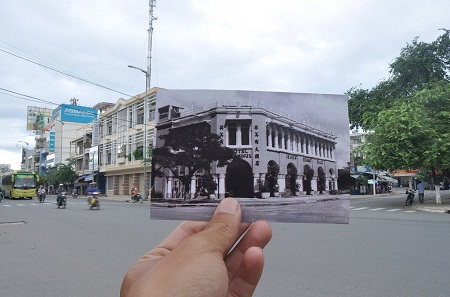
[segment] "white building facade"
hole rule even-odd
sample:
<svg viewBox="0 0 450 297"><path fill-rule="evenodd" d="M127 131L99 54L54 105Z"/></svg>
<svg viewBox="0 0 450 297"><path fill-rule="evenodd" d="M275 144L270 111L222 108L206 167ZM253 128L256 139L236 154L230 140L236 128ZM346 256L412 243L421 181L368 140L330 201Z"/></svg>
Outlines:
<svg viewBox="0 0 450 297"><path fill-rule="evenodd" d="M99 138L98 159L98 171L99 179L104 179L105 183L105 192L108 196L119 195L130 195L132 187L137 187L144 197L148 197L150 191L151 163L149 162L144 163L143 160L149 157L148 153L153 141L153 136L155 113L155 101L157 88L153 88L147 92L135 96L127 100L119 98L118 102L100 115L98 123Z"/></svg>
<svg viewBox="0 0 450 297"><path fill-rule="evenodd" d="M223 145L234 150L235 156L240 157L224 167L218 167L212 164L210 171L218 185L217 194L220 199L226 196L243 197L254 197L258 183L264 182L268 177L268 172L277 179L275 183L279 194L273 193L271 195L289 196L318 194L337 189L337 173L335 155L336 136L332 132L311 124L292 118L261 104L222 104L217 102L200 109L182 112L179 106L164 106L158 109L158 121L156 127L156 147L163 145L157 136L165 134L171 129L201 123L209 125L210 131L222 137ZM155 191L162 192L165 198L173 198L180 197L180 192L184 191L181 184L167 171L165 177L155 178ZM191 199L197 195L199 175L203 174L203 170L191 179L190 192Z"/></svg>

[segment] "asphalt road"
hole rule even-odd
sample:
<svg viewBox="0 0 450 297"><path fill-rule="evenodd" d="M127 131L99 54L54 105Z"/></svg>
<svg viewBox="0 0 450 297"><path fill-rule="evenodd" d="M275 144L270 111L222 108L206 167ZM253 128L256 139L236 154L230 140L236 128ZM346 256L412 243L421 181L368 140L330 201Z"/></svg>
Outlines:
<svg viewBox="0 0 450 297"><path fill-rule="evenodd" d="M448 296L450 291L449 273L450 261L447 253L450 242L448 232L450 225L450 215L433 213L411 212L400 206L398 211L392 211L370 200L351 201L350 225L316 224L294 224L272 223L274 234L273 239L266 249L266 264L264 274L254 296ZM46 203L40 204L35 200L4 201L0 203L0 296L118 296L122 279L129 266L143 254L162 240L179 222L169 221L149 220L148 204L135 204L103 200L100 210L89 210L85 199L69 199L67 209L57 209L49 198ZM384 205L396 202L401 197L382 200Z"/></svg>

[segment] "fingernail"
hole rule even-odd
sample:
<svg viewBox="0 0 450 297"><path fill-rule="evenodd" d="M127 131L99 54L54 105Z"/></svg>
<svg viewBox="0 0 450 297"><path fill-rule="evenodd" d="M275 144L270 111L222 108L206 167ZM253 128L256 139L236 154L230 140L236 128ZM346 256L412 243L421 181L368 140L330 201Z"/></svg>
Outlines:
<svg viewBox="0 0 450 297"><path fill-rule="evenodd" d="M235 199L229 198L225 198L225 199L221 201L218 207L218 212L233 214L236 214L238 210L239 204Z"/></svg>

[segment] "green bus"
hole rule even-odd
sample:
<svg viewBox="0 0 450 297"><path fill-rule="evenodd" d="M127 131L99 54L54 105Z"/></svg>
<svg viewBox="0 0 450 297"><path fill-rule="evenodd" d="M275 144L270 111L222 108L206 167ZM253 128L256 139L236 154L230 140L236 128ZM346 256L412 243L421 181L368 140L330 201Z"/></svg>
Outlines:
<svg viewBox="0 0 450 297"><path fill-rule="evenodd" d="M32 171L13 171L8 174L3 176L2 181L2 186L3 196L6 198L27 198L31 199L36 196L37 183L39 179L38 175Z"/></svg>

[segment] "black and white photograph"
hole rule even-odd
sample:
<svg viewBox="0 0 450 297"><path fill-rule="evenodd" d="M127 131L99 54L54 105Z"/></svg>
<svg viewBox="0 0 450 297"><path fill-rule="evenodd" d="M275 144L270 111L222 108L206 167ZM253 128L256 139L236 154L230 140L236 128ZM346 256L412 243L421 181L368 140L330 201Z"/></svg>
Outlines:
<svg viewBox="0 0 450 297"><path fill-rule="evenodd" d="M159 89L157 93L152 162L152 189L150 213L152 219L209 220L219 202L226 197L233 197L240 202L243 212L243 221L267 220L277 222L347 224L349 216L349 130L347 95L230 90L177 90Z"/></svg>

